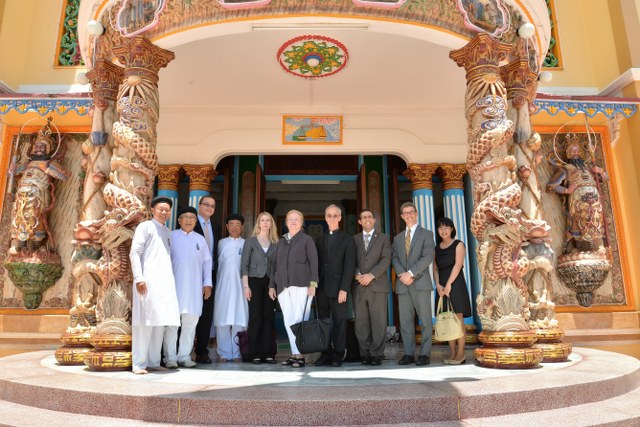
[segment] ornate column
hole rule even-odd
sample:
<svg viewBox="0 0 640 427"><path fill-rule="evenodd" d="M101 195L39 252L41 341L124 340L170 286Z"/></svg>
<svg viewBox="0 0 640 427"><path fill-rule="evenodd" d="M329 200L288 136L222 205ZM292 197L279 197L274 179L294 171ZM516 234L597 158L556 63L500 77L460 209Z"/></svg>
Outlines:
<svg viewBox="0 0 640 427"><path fill-rule="evenodd" d="M158 172L158 190L157 195L169 198L173 203L174 208L172 211L171 217L167 223L167 227L172 230L176 227L177 221L178 194L179 176L182 165L173 164L171 165L160 165Z"/></svg>
<svg viewBox="0 0 640 427"><path fill-rule="evenodd" d="M498 63L506 58L512 46L495 39L485 33L480 33L461 49L450 52L450 57L460 66L465 68L467 81L465 109L468 124L469 150L467 161L467 168L474 184L474 210L471 217L471 230L480 243L478 250L478 262L481 275L482 290L477 299L477 306L483 329L479 338L484 345L475 350L475 357L482 366L502 368L529 368L538 366L543 356L542 349L532 346L537 339L529 324L528 290L523 280L529 265L528 258L522 250L523 243L528 239L544 232L546 224L523 218L518 208L521 197L521 191L515 177L516 159L508 153L508 143L513 134L514 124L506 118L507 96L504 84L500 77Z"/></svg>
<svg viewBox="0 0 640 427"><path fill-rule="evenodd" d="M413 201L417 208L418 214L418 221L421 226L432 231L435 236L435 223L434 206L432 186L432 179L439 166L438 164L417 164L411 163L403 173L411 182Z"/></svg>
<svg viewBox="0 0 640 427"><path fill-rule="evenodd" d="M112 128L115 146L111 159L110 181L104 187L103 193L110 212L97 221L84 221L80 225L98 239L102 247L103 255L93 266L93 272L100 277L102 283L98 295L98 317L100 321L90 343L97 349L85 356L85 364L92 370L125 370L131 368L131 327L130 323L132 275L128 257L129 249L135 226L149 217L148 208L155 178L158 172L158 161L156 151L157 134L156 127L159 115L158 71L175 58L173 53L160 48L142 36L122 39L123 43L111 49L125 69L118 96L117 107L120 116Z"/></svg>
<svg viewBox="0 0 640 427"><path fill-rule="evenodd" d="M565 333L558 326L555 316L555 305L553 301L550 272L553 268L554 252L549 244L548 225L543 219L542 211L540 177L537 170L543 156L538 153L541 146L541 136L532 130L530 114L537 88L537 73L531 69L525 40L521 40L513 61L501 67L500 72L506 86L508 103L507 116L515 125L514 137L509 143L509 153L515 157L517 165L517 181L521 189L521 200L519 205L523 218L537 221L544 225L546 232L527 238L523 245L523 249L529 261L529 272L522 278L528 289L529 308L531 315L529 323L538 338L537 345L544 350L543 362L566 361L571 351L571 345L559 341Z"/></svg>
<svg viewBox="0 0 640 427"><path fill-rule="evenodd" d="M83 201L81 215L81 221L96 220L102 217L106 206L102 191L111 170L110 162L113 148L113 136L104 129L111 129L116 118L116 103L119 86L125 70L109 61L99 60L87 75L91 83L94 105L92 128L90 136L82 145L84 155L83 166L86 173L83 188ZM91 272L87 264L93 264L102 256L102 247L93 234L87 233L79 223L74 231L73 275L74 279L70 317L70 326L60 339L66 344L55 352L58 363L65 365L83 365L85 354L92 349L89 339L96 326L96 297L101 284L99 276Z"/></svg>
<svg viewBox="0 0 640 427"><path fill-rule="evenodd" d="M189 178L189 205L197 209L200 199L204 196L210 194L211 190L211 183L217 174L212 165L184 165L183 168Z"/></svg>
<svg viewBox="0 0 640 427"><path fill-rule="evenodd" d="M469 237L467 233L467 225L464 192L464 187L463 178L467 171L465 164L441 164L440 168L443 180L443 194L444 210L445 216L453 220L457 232L456 238L460 240L469 248ZM471 278L468 250L465 256L464 269L469 297L472 302L473 299Z"/></svg>

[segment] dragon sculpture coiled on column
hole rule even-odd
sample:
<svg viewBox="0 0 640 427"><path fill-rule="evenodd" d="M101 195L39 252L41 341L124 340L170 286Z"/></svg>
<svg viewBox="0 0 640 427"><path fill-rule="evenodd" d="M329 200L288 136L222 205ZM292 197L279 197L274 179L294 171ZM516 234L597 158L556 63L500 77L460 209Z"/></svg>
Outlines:
<svg viewBox="0 0 640 427"><path fill-rule="evenodd" d="M76 266L100 277L101 283L97 306L98 325L90 343L98 349L85 357L85 364L94 370L117 369L128 369L131 365L131 354L127 350L131 343L131 293L132 275L129 260L129 250L135 227L148 217L147 207L152 193L153 183L158 171L158 160L155 148L157 139L156 126L159 115L158 70L173 59L173 53L159 48L143 37L138 36L125 40L123 44L112 49L121 64L125 64L124 75L118 94L117 111L120 117L113 124L112 132L114 144L110 165L109 181L103 187L103 197L108 207L103 217L97 220L81 221L76 230L76 235L88 234L102 246L102 257L94 262L86 262Z"/></svg>
<svg viewBox="0 0 640 427"><path fill-rule="evenodd" d="M450 57L467 70L466 111L469 148L467 160L467 168L473 182L474 202L475 207L471 215L471 230L480 243L478 250L478 262L483 287L477 298L477 306L483 330L479 337L487 347L494 344L530 347L519 352L510 352L506 358L502 352L483 349L476 349L476 357L482 365L494 367L535 367L542 358L542 350L530 348L536 338L528 323L529 318L528 290L523 278L530 268L529 259L523 249L523 244L526 240L547 234L548 227L544 221L525 218L519 208L523 191L516 180L517 162L508 149L514 130L514 123L507 118L507 91L499 73L499 63L506 58L512 46L501 42L484 33L480 33L464 47L450 53Z"/></svg>

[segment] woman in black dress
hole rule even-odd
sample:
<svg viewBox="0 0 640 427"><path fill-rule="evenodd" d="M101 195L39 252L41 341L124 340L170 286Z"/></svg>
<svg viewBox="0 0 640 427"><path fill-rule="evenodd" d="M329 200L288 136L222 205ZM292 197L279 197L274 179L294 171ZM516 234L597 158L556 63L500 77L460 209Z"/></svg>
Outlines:
<svg viewBox="0 0 640 427"><path fill-rule="evenodd" d="M463 317L471 317L471 307L466 285L462 271L464 263L466 249L463 242L454 239L456 231L453 221L448 218L440 218L437 223L437 231L441 241L436 247L434 265L434 278L436 282L436 307L439 299L444 297L443 304L447 304L447 299L450 299L453 309L461 324L463 334L461 338L448 342L451 354L450 358L444 360L444 364L457 365L466 363L465 352L465 329Z"/></svg>

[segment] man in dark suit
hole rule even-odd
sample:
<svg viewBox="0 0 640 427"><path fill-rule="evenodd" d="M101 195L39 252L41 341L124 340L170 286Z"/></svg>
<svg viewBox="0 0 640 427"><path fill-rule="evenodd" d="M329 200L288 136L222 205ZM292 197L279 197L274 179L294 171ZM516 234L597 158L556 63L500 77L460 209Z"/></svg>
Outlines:
<svg viewBox="0 0 640 427"><path fill-rule="evenodd" d="M195 226L194 231L204 236L213 259L212 280L213 287L210 296L204 295L202 313L199 319L196 329L196 346L195 350L197 363L207 364L211 364L212 362L209 356L208 346L209 342L213 317L214 298L216 282L217 252L217 247L218 239L215 232L215 228L211 222L211 218L215 211L216 203L214 198L210 195L205 195L200 199L198 209L198 220Z"/></svg>
<svg viewBox="0 0 640 427"><path fill-rule="evenodd" d="M431 298L433 287L433 282L429 269L434 258L435 248L433 233L417 224L417 210L414 204L410 202L404 202L400 209L402 218L406 224L406 230L395 236L393 243L393 249L392 264L397 276L396 284L396 292L398 296L401 335L404 346L404 355L398 363L403 366L415 361L416 365L429 365L432 340L432 321ZM422 338L418 359L414 360L415 340L415 317L416 311L421 322Z"/></svg>
<svg viewBox="0 0 640 427"><path fill-rule="evenodd" d="M345 354L346 340L347 304L347 294L351 290L355 269L355 244L352 236L339 229L339 223L341 219L341 209L335 205L329 205L324 212L329 231L319 236L316 242L319 264L319 282L316 296L317 300L319 318L332 318L333 324L329 349L322 353L321 357L315 362L316 366L330 365L334 367L340 367Z"/></svg>
<svg viewBox="0 0 640 427"><path fill-rule="evenodd" d="M390 290L388 275L388 271L391 261L391 246L389 236L375 230L376 219L374 213L368 209L360 211L359 222L364 231L354 236L357 259L354 292L355 332L358 339L362 364L367 365L379 366L384 358L384 349L386 336L388 295Z"/></svg>

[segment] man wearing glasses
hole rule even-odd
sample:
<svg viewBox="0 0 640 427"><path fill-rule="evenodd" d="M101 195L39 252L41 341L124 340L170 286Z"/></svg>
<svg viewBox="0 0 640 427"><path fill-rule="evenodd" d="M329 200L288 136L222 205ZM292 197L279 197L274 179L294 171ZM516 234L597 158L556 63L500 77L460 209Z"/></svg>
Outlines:
<svg viewBox="0 0 640 427"><path fill-rule="evenodd" d="M213 261L212 263L211 280L212 286L215 287L216 279L217 255L217 247L218 239L215 232L216 227L212 225L211 218L215 211L216 205L215 199L210 195L205 195L200 199L198 209L197 222L193 231L203 236L207 244L208 249ZM203 295L203 301L202 312L196 328L196 342L195 351L197 363L208 364L212 363L209 353L208 347L213 319L214 297L214 290L209 298Z"/></svg>
<svg viewBox="0 0 640 427"><path fill-rule="evenodd" d="M338 206L332 204L325 209L325 220L328 226L328 231L319 236L316 242L319 263L319 282L316 296L318 305L318 318L332 318L333 322L330 346L315 363L316 366L330 365L339 368L345 355L346 341L347 313L347 295L351 290L356 264L356 249L353 237L340 230L341 210Z"/></svg>
<svg viewBox="0 0 640 427"><path fill-rule="evenodd" d="M393 241L393 249L392 264L397 276L395 286L398 297L400 324L400 328L404 349L404 355L398 364L407 365L415 362L419 366L428 365L430 361L432 334L431 298L433 287L433 282L429 269L434 258L435 248L433 233L417 224L417 210L414 204L410 202L404 202L400 207L401 216L406 225L406 230L396 235ZM415 345L415 316L416 312L421 322L422 339L417 362L414 357Z"/></svg>

